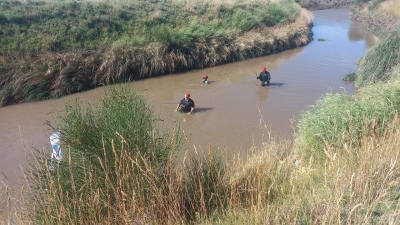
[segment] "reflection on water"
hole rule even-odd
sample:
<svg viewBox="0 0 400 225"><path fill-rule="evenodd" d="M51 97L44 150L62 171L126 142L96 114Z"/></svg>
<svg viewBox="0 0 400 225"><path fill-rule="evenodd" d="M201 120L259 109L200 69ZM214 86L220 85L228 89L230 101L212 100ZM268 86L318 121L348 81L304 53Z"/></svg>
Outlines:
<svg viewBox="0 0 400 225"><path fill-rule="evenodd" d="M260 102L261 102L265 101L268 97L269 91L271 89L267 88L263 88L265 89L260 88L256 88L256 92L258 96ZM272 82L270 85L273 86Z"/></svg>
<svg viewBox="0 0 400 225"><path fill-rule="evenodd" d="M376 42L377 38L371 33L362 28L359 23L351 23L350 26L348 33L349 40L358 41L365 41L367 47L372 47Z"/></svg>
<svg viewBox="0 0 400 225"><path fill-rule="evenodd" d="M373 43L372 35L361 27L360 23L348 20L349 9L333 9L314 12L315 18L313 31L315 40L306 46L276 54L210 68L133 82L130 86L146 97L163 120L163 127L169 129L178 122L189 138L186 148L191 149L193 145L206 147L210 145L214 148L227 149L231 155L238 149L248 150L255 138L260 138L260 120L279 138L292 138L292 122L297 120L301 112L327 92L342 92L344 89L351 94L354 88L352 83L343 82L342 79L346 74L357 70L356 63ZM24 162L23 139L25 146L33 146L51 151L48 141L51 130L44 124L47 120L52 121L52 112L63 109L64 101L78 98L85 102L94 102L103 92L102 87L94 90L69 96L64 98L34 103L29 103L0 108L0 168L9 178L14 176L14 171L19 170L19 164ZM191 116L174 113L176 105L186 92L190 92L196 106L196 112ZM270 87L261 87L256 77L262 66L266 66L272 77ZM202 78L206 73L209 77L210 85L203 85ZM322 37L325 41L315 41Z"/></svg>

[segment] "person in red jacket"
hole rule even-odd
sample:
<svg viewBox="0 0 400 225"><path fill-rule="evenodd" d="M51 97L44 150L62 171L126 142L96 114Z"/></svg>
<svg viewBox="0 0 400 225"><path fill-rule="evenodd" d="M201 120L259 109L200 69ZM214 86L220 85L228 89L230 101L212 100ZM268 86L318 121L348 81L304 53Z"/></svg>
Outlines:
<svg viewBox="0 0 400 225"><path fill-rule="evenodd" d="M202 81L206 86L208 83L208 75L204 75L203 77L203 81Z"/></svg>

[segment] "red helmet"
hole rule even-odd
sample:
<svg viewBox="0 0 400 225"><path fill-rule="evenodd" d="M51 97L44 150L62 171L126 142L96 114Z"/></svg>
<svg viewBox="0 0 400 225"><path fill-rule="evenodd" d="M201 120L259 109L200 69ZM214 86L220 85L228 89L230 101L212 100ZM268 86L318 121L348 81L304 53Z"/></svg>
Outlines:
<svg viewBox="0 0 400 225"><path fill-rule="evenodd" d="M208 75L204 75L203 78L204 79L208 79Z"/></svg>
<svg viewBox="0 0 400 225"><path fill-rule="evenodd" d="M186 92L188 93L185 93L185 97L190 97L190 93Z"/></svg>
<svg viewBox="0 0 400 225"><path fill-rule="evenodd" d="M266 71L266 67L264 65L262 68L263 73L264 72Z"/></svg>

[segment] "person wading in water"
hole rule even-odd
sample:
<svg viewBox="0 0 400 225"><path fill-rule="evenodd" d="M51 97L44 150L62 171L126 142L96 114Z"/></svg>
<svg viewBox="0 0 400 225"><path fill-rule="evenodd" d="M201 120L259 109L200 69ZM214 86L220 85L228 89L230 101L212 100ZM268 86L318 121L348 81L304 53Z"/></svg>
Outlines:
<svg viewBox="0 0 400 225"><path fill-rule="evenodd" d="M195 108L195 104L193 100L190 97L190 93L186 93L184 98L179 102L175 110L176 111L178 111L189 114L189 115L192 114Z"/></svg>
<svg viewBox="0 0 400 225"><path fill-rule="evenodd" d="M269 86L271 77L270 73L266 70L266 66L265 68L263 65L262 70L259 75L258 77L257 75L257 79L260 79L261 83L261 86Z"/></svg>
<svg viewBox="0 0 400 225"><path fill-rule="evenodd" d="M203 81L202 81L206 86L208 83L208 75L204 75L203 77Z"/></svg>

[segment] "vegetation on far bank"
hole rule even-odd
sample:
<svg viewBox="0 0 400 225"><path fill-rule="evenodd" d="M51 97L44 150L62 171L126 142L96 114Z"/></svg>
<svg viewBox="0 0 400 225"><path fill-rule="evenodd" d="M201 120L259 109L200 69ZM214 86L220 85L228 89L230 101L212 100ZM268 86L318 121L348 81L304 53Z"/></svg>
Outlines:
<svg viewBox="0 0 400 225"><path fill-rule="evenodd" d="M141 1L135 1L129 2L119 1L115 4L104 1L30 1L26 2L12 1L1 1L1 21L3 26L0 47L0 54L22 54L47 51L58 52L80 50L99 50L115 46L124 46L131 47L146 46L154 42L167 44L172 48L190 48L193 44L201 39L207 39L215 37L230 38L240 35L255 28L270 27L292 22L299 16L300 10L293 2L285 1L279 3L261 4L256 7L246 4L240 4L230 5L221 3L211 7L211 3L196 2L195 4L181 3L170 0L157 2Z"/></svg>
<svg viewBox="0 0 400 225"><path fill-rule="evenodd" d="M380 37L384 37L393 32L397 30L400 25L400 0L359 0L354 2L358 4L353 5L351 15L352 18L357 20L363 23L365 27L368 27L376 36Z"/></svg>
<svg viewBox="0 0 400 225"><path fill-rule="evenodd" d="M311 32L312 16L292 0L273 1L263 0L258 1L216 2L195 1L191 2L170 0L160 1L119 1L115 2L98 1L24 1L8 0L0 2L0 23L1 27L0 50L0 106L30 101L35 101L58 97L90 89L102 85L129 81L192 69L207 67L273 53L304 45L311 41Z"/></svg>

